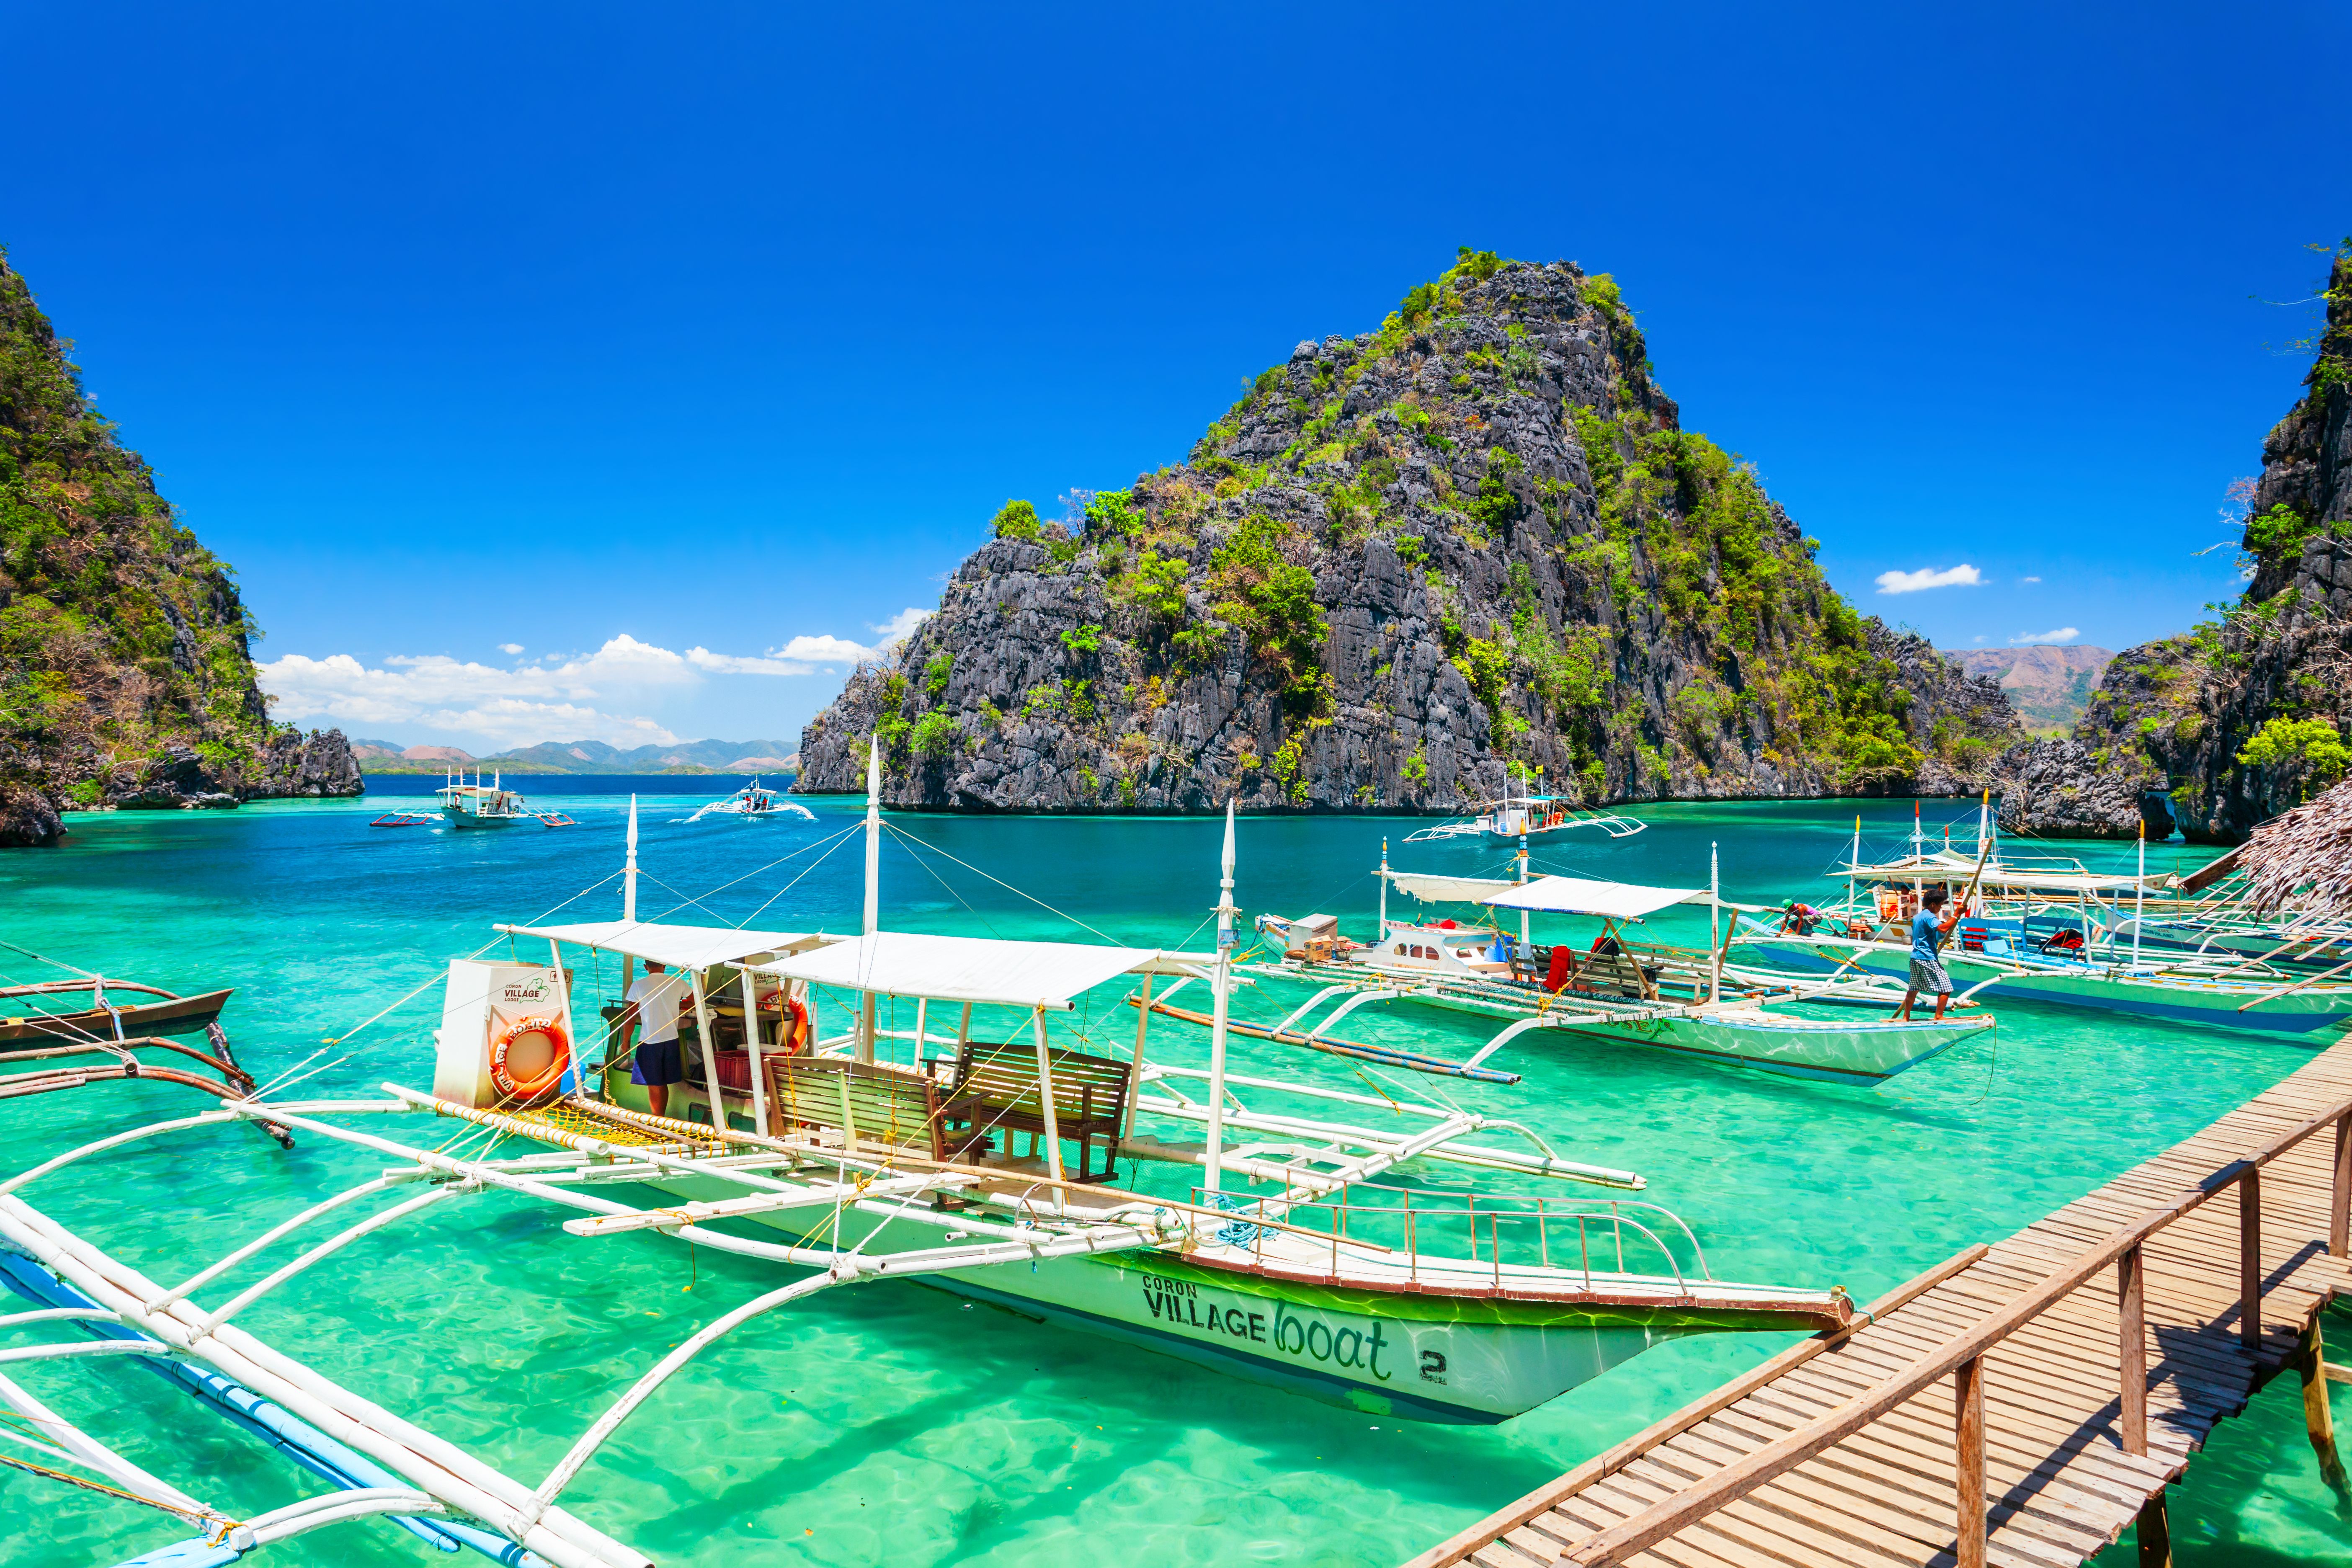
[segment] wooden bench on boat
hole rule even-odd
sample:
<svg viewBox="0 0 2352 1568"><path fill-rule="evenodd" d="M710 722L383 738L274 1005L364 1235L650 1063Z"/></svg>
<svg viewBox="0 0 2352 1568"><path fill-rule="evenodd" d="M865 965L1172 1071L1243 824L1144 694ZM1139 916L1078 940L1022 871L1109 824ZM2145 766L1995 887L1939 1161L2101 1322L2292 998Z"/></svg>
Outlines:
<svg viewBox="0 0 2352 1568"><path fill-rule="evenodd" d="M771 1136L782 1136L798 1128L841 1133L851 1151L875 1153L910 1152L936 1162L958 1159L987 1145L985 1132L947 1132L937 1084L929 1078L840 1058L763 1056Z"/></svg>
<svg viewBox="0 0 2352 1568"><path fill-rule="evenodd" d="M993 1130L1030 1132L1034 1141L1047 1135L1036 1047L1034 1043L990 1043L967 1041L956 1059L954 1079L940 1111L945 1121L983 1132ZM1076 1181L1111 1180L1117 1167L1113 1154L1119 1135L1130 1079L1130 1066L1115 1058L1049 1049L1055 1133L1078 1143L1080 1158ZM1093 1140L1104 1139L1106 1167L1099 1176L1089 1174Z"/></svg>

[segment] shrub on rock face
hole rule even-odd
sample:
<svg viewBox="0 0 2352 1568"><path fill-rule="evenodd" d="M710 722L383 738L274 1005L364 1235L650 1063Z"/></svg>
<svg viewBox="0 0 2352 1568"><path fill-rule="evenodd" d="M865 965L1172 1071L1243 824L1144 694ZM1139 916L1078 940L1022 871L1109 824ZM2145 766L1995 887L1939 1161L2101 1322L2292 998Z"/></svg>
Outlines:
<svg viewBox="0 0 2352 1568"><path fill-rule="evenodd" d="M954 720L946 711L935 710L914 722L908 738L911 748L918 757L936 761L950 757L960 749L961 732Z"/></svg>
<svg viewBox="0 0 2352 1568"><path fill-rule="evenodd" d="M1033 504L1026 500L1008 500L992 521L994 537L1034 542L1042 537L1044 531L1042 522Z"/></svg>

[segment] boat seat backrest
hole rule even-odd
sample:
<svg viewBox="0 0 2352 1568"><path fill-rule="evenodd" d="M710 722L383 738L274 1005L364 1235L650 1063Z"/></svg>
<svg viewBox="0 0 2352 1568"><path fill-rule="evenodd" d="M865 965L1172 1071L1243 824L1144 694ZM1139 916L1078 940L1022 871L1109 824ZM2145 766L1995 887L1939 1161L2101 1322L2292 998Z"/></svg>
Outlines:
<svg viewBox="0 0 2352 1568"><path fill-rule="evenodd" d="M943 1157L938 1090L932 1080L876 1066L840 1059L763 1056L772 1135L781 1136L797 1127L838 1131L860 1146L911 1151L935 1160Z"/></svg>
<svg viewBox="0 0 2352 1568"><path fill-rule="evenodd" d="M948 1100L951 1106L983 1105L1025 1121L1043 1119L1043 1100L1036 1050L1034 1042L994 1043L970 1041L961 1050ZM1081 1121L1117 1121L1128 1093L1130 1066L1114 1058L1048 1048L1056 1124L1075 1126Z"/></svg>

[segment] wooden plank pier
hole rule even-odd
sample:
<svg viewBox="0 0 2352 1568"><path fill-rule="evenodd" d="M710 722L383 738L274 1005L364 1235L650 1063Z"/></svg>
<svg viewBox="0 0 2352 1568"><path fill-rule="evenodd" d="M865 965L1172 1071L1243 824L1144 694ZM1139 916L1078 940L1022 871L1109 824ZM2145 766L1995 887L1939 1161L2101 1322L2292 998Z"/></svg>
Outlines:
<svg viewBox="0 0 2352 1568"><path fill-rule="evenodd" d="M2325 1362L2319 1311L2352 1278L2347 1260L2347 1199L2352 1199L2352 1042L2347 1040L2186 1141L1996 1245L1972 1247L1874 1302L1846 1329L1809 1339L1413 1560L1406 1567L1802 1568L1837 1563L1874 1568L2072 1568L2110 1544L2137 1519L2143 1567L2170 1562L2165 1494L2211 1428L2283 1370L2298 1371L2315 1458L2330 1485L2345 1489L2325 1396L2327 1376L2352 1377Z"/></svg>

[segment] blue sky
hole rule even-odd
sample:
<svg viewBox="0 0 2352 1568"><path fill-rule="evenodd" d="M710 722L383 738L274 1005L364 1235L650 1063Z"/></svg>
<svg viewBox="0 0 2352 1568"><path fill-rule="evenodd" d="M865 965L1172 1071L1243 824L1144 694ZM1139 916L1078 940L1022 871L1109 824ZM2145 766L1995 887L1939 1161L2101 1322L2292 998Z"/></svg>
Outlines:
<svg viewBox="0 0 2352 1568"><path fill-rule="evenodd" d="M2184 627L2237 585L2218 510L2293 398L2308 355L2273 352L2311 328L2311 281L2352 215L2334 153L2349 26L2342 6L1684 6L865 8L695 5L216 8L14 5L0 237L68 336L99 399L205 541L238 568L287 715L414 742L796 735L854 655L928 606L1003 500L1115 486L1183 452L1252 374L1303 337L1365 330L1465 243L1615 274L1688 425L1751 458L1856 603L1958 648L2062 631L2114 648ZM1965 567L1980 581L1887 595L1879 577Z"/></svg>

